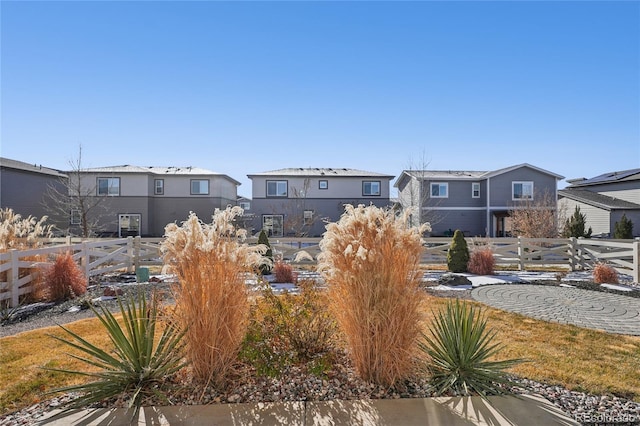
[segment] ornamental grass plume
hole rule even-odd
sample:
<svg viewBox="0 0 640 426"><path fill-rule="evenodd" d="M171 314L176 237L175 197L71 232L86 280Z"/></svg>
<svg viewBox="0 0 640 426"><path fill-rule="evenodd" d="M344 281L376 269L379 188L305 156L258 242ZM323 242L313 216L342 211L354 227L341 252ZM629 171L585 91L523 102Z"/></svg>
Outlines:
<svg viewBox="0 0 640 426"><path fill-rule="evenodd" d="M255 272L265 261L266 247L261 245L250 246L244 242L247 231L234 228L234 219L243 213L240 207L228 207L224 210L216 209L211 224L203 224L193 212L181 226L170 224L165 227L165 239L161 246L164 261L178 277L180 283L175 288L176 314L185 332L186 354L196 381L222 388L232 365L235 361L247 329L249 310L248 296L245 281L246 274Z"/></svg>
<svg viewBox="0 0 640 426"><path fill-rule="evenodd" d="M418 228L408 228L408 212L397 218L393 210L361 205L357 207L346 205L344 213L338 222L329 224L320 245L321 253L318 257L318 268L329 287L329 303L338 324L345 337L355 369L363 379L386 386L391 386L412 375L417 339L420 333L421 309L419 260L422 252L421 233L430 229L427 223Z"/></svg>

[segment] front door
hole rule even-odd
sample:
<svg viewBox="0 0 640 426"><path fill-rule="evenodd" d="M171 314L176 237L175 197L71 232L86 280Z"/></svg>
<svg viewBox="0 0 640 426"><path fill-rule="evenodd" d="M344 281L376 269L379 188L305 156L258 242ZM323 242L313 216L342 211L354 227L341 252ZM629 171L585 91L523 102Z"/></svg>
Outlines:
<svg viewBox="0 0 640 426"><path fill-rule="evenodd" d="M140 236L141 214L119 214L119 237L121 238L131 236Z"/></svg>
<svg viewBox="0 0 640 426"><path fill-rule="evenodd" d="M284 225L283 215L263 215L262 219L262 227L265 231L269 237L283 237L283 223Z"/></svg>

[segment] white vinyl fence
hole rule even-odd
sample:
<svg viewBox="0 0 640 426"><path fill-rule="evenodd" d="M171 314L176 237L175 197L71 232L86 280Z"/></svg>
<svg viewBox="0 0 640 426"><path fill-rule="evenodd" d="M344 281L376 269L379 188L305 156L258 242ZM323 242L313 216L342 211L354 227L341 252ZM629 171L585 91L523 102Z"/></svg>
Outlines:
<svg viewBox="0 0 640 426"><path fill-rule="evenodd" d="M130 237L116 240L97 239L93 240L52 239L42 248L22 251L12 250L0 254L0 303L17 306L20 296L32 292L32 281L38 270L52 262L58 254L69 251L81 266L87 278L108 272L117 271L135 272L140 266L161 265L159 246L162 238L150 238ZM496 239L476 238L466 238L470 249L488 245L493 250L497 266L521 270L548 267L562 267L572 271L591 269L597 262L607 262L620 273L633 276L633 282L640 282L640 240L552 239L501 238ZM320 238L273 238L270 241L275 257L293 261L297 254L304 250L315 260L320 251L319 244ZM448 237L424 239L423 265L446 265L446 256L452 240ZM253 238L246 241L250 244L257 244L257 239Z"/></svg>

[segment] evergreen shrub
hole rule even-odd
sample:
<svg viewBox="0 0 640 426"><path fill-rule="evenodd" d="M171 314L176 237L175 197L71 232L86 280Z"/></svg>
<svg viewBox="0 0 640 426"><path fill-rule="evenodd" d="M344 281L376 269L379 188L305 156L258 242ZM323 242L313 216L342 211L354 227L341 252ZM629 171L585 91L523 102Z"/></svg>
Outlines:
<svg viewBox="0 0 640 426"><path fill-rule="evenodd" d="M447 262L448 270L455 273L467 272L467 268L470 257L468 246L463 234L461 230L455 230L452 242L447 254Z"/></svg>

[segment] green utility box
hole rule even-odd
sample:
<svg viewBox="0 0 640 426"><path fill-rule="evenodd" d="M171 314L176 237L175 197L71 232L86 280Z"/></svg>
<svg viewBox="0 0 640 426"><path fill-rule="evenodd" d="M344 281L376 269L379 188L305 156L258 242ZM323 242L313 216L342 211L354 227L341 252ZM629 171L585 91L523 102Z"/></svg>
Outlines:
<svg viewBox="0 0 640 426"><path fill-rule="evenodd" d="M150 279L149 273L149 269L146 267L138 267L136 271L136 278L138 283L149 282L149 277Z"/></svg>

